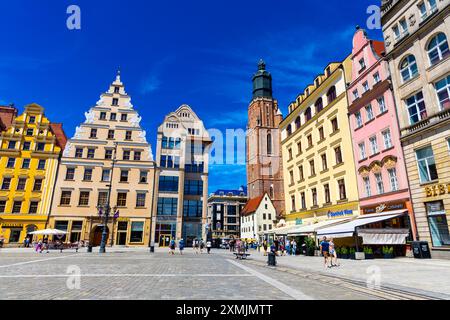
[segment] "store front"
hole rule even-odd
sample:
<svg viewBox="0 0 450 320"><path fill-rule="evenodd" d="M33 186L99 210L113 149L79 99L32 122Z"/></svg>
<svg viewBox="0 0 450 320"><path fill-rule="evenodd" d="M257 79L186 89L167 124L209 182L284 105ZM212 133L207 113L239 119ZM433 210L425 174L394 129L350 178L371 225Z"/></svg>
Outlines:
<svg viewBox="0 0 450 320"><path fill-rule="evenodd" d="M39 230L45 229L45 225L46 219L43 217L36 216L35 219L22 219L19 217L5 217L0 220L0 237L3 241L3 246L16 247L23 246L24 241L27 237L30 239L30 243L34 240L38 239L29 233Z"/></svg>

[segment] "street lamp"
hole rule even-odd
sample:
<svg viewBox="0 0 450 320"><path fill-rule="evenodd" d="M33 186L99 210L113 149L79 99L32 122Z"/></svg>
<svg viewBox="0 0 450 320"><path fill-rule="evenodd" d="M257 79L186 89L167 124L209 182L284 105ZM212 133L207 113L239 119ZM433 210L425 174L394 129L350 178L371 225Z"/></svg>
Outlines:
<svg viewBox="0 0 450 320"><path fill-rule="evenodd" d="M155 197L158 194L155 190L157 175L158 166L156 162L157 161L150 161L152 164L154 169L153 172L153 181L152 194L153 192L151 199L152 199L150 219L150 230L149 249L150 253L154 253L155 247L155 238L154 240L155 235L153 230L155 227L155 223L156 215L154 211L154 207Z"/></svg>
<svg viewBox="0 0 450 320"><path fill-rule="evenodd" d="M112 160L111 172L110 177L110 182L108 186L108 194L106 204L97 206L98 213L100 217L103 217L103 229L99 253L106 253L106 244L108 232L107 231L107 225L110 213L111 213L110 198L111 200L112 185L114 169L116 161L117 147L118 145L116 141L114 144L114 152ZM114 207L114 216L116 216L118 212L117 211L117 207Z"/></svg>

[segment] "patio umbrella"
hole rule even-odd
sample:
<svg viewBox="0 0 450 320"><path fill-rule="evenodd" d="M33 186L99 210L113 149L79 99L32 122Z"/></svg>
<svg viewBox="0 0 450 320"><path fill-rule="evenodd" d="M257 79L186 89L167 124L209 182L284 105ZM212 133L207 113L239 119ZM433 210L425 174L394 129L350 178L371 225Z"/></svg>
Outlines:
<svg viewBox="0 0 450 320"><path fill-rule="evenodd" d="M40 230L32 232L30 232L30 234L35 235L63 235L68 233L65 231L60 230L56 229L43 229L45 230Z"/></svg>

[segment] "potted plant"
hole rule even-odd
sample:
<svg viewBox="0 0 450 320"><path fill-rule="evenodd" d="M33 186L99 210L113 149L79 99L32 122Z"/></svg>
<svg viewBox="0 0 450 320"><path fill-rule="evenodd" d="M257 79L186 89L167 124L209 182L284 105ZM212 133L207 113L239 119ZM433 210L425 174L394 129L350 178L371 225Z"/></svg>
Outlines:
<svg viewBox="0 0 450 320"><path fill-rule="evenodd" d="M370 247L364 247L365 259L374 259L373 253L373 249Z"/></svg>
<svg viewBox="0 0 450 320"><path fill-rule="evenodd" d="M354 260L356 259L355 256L356 249L354 248L350 248L349 251L349 258Z"/></svg>
<svg viewBox="0 0 450 320"><path fill-rule="evenodd" d="M344 259L348 259L348 249L346 247L342 247L340 250L341 254L341 258Z"/></svg>
<svg viewBox="0 0 450 320"><path fill-rule="evenodd" d="M394 250L392 246L391 247L385 246L384 245L382 250L383 254L383 255L385 259L390 259L394 258Z"/></svg>
<svg viewBox="0 0 450 320"><path fill-rule="evenodd" d="M309 237L307 237L306 239L305 237L306 251L306 256L314 256L315 254L315 242L313 238Z"/></svg>

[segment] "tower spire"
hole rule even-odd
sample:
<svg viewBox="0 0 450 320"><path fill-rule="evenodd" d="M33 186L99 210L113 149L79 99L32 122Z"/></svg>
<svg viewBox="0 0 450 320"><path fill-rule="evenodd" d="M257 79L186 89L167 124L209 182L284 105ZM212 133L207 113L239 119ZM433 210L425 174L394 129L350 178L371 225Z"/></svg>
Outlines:
<svg viewBox="0 0 450 320"><path fill-rule="evenodd" d="M266 64L263 59L260 59L258 66L258 71L254 74L253 79L253 99L260 97L272 98L272 77L270 73L266 69Z"/></svg>

